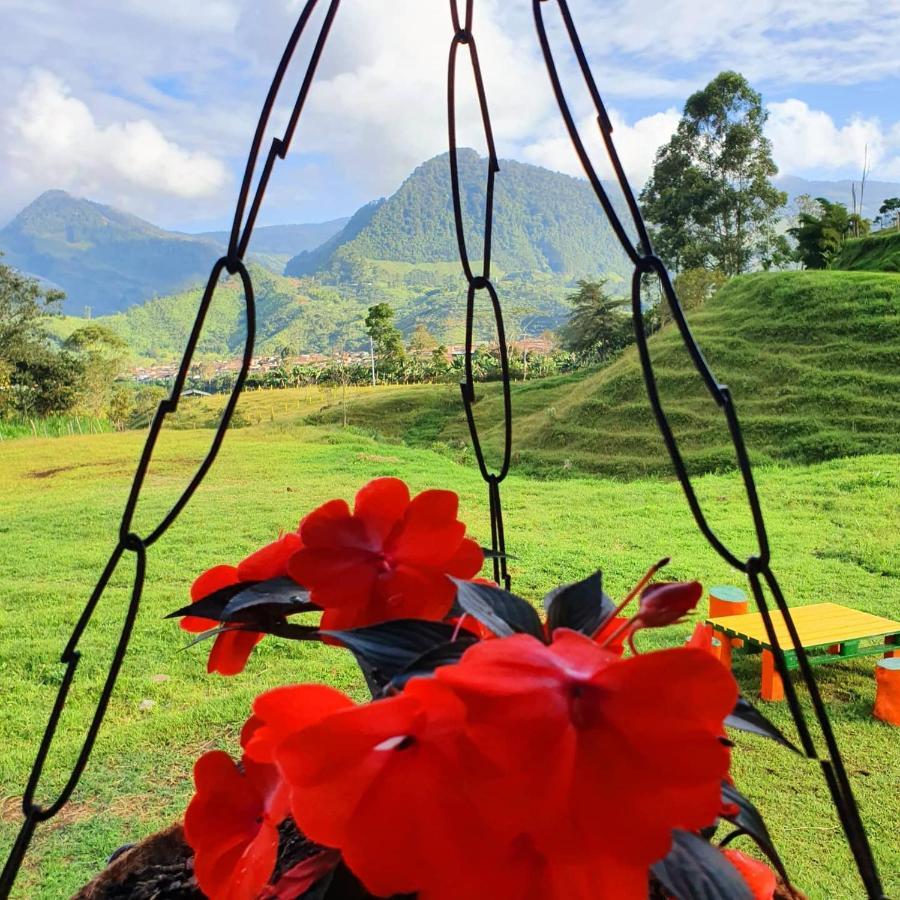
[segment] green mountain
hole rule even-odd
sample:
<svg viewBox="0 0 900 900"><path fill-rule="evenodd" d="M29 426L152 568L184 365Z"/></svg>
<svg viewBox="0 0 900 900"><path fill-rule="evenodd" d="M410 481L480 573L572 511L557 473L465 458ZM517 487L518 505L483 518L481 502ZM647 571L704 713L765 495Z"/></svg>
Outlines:
<svg viewBox="0 0 900 900"><path fill-rule="evenodd" d="M250 263L257 308L257 354L269 354L286 347L293 353L328 352L339 345L352 350L369 346L363 323L369 305L387 301L396 309L399 327L408 334L420 323L445 342L462 342L464 332L465 289L458 263L422 264L356 260L354 281L329 283L318 276L290 277L276 275L258 264ZM123 312L93 318L122 336L131 348L134 361L171 360L181 355L200 302L203 288L199 285L184 291L134 306ZM524 332L536 334L559 325L569 312L565 297L573 287L563 279L538 273L498 277L496 284L505 308L508 334L515 338ZM197 350L199 358L224 359L239 354L244 338L244 317L241 281L223 276L207 315ZM476 333L480 340L493 338L493 318L486 304L476 310ZM69 316L50 320L50 331L61 340L86 320Z"/></svg>
<svg viewBox="0 0 900 900"><path fill-rule="evenodd" d="M900 451L900 274L827 271L757 273L733 279L712 301L688 313L691 327L718 378L731 387L751 457L758 463L785 461L808 463L844 456ZM514 384L514 467L548 476L580 471L627 477L672 473L669 461L649 406L637 353L633 347L611 365L597 372ZM662 400L690 471L697 473L734 469L734 456L724 419L694 369L676 328L669 324L648 341ZM348 424L418 444L469 442L458 391L432 385L381 391L354 400L348 411ZM501 445L502 402L498 384L478 385L475 412L486 453L497 460ZM327 407L315 421L341 422L344 410Z"/></svg>
<svg viewBox="0 0 900 900"><path fill-rule="evenodd" d="M220 233L193 235L167 231L119 210L55 190L43 193L0 231L0 246L5 262L62 288L66 293L65 312L79 314L89 306L95 316L117 312L156 296L169 294L205 281L214 261L222 255L224 244ZM288 256L327 237L342 226L342 219L331 223L263 228L254 235L254 251L275 256L279 271ZM264 255L259 261L272 263Z"/></svg>
<svg viewBox="0 0 900 900"><path fill-rule="evenodd" d="M464 334L466 283L459 263L449 190L448 156L444 154L419 166L392 197L363 206L319 247L296 254L287 265L285 278L255 266L254 279L259 312L257 349L263 354L285 347L294 352L327 351L338 345L357 350L368 345L363 323L368 306L387 301L395 310L399 327L408 335L420 323L446 344L460 342ZM574 291L576 278L604 273L624 286L627 264L586 182L533 166L504 160L497 178L492 276L504 308L507 333L514 338L558 327L570 313L566 297ZM199 280L195 285L152 300L102 319L122 335L140 359L170 359L180 354L202 293ZM198 350L201 355L224 357L238 352L244 338L239 284L232 279L222 285L211 308ZM483 209L478 210L486 162L473 151L459 153L467 222L472 222L471 255L475 263L483 248ZM262 228L250 248L270 265L297 234ZM475 327L477 339L494 339L495 327L487 297L481 294L476 308ZM202 237L211 247L226 235L214 231ZM60 321L55 330L61 337L75 325Z"/></svg>
<svg viewBox="0 0 900 900"><path fill-rule="evenodd" d="M626 275L625 259L587 181L511 160L501 160L495 186L492 250L493 268L504 273L538 273L585 276L602 272ZM287 263L286 275L303 275L328 270L338 274L356 259L385 260L415 264L457 262L458 254L450 189L449 154L442 154L420 165L389 199L362 207L339 234L317 250L300 254ZM477 272L484 241L484 187L488 162L473 150L459 150L458 159L464 219L468 227L470 260Z"/></svg>

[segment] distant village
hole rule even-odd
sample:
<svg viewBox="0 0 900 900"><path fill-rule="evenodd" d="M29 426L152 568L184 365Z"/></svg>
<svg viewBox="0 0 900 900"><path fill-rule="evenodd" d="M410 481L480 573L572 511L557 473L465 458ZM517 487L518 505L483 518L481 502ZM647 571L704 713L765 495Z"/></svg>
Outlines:
<svg viewBox="0 0 900 900"><path fill-rule="evenodd" d="M260 376L279 369L291 369L297 366L325 366L337 362L344 365L364 365L370 363L371 357L369 351L354 351L332 354L312 353L293 356L270 355L253 357L248 374ZM193 377L212 379L236 375L241 367L241 359L237 357L227 360L196 362L189 373ZM174 379L180 364L176 361L147 366L134 367L128 370L129 376L139 383L156 383ZM525 356L531 354L541 355L551 353L555 347L553 341L546 338L527 338L508 342L507 347L510 352ZM465 344L456 344L446 347L446 356L448 363L465 355ZM419 351L410 351L411 355L431 355L431 350ZM489 348L497 346L490 342L478 342L476 346Z"/></svg>

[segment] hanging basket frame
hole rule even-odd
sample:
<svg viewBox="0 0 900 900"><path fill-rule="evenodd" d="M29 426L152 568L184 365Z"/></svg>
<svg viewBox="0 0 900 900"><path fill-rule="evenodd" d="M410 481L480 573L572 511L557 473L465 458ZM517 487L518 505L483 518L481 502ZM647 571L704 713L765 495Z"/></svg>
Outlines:
<svg viewBox="0 0 900 900"><path fill-rule="evenodd" d="M70 799L88 762L126 653L145 582L148 549L165 533L191 499L217 457L249 370L255 343L256 315L252 277L244 261L275 161L287 155L342 0L307 0L289 37L261 110L239 191L226 254L213 265L170 395L160 403L151 423L121 519L116 544L60 658L66 668L23 794L21 828L0 875L0 900L9 895L38 825L55 817ZM834 732L787 603L772 568L769 542L757 489L731 392L716 379L688 325L666 267L653 251L649 233L614 143L613 129L566 0L531 0L537 35L559 111L585 174L618 241L633 266L631 297L636 342L649 403L697 527L718 555L747 578L773 648L773 653L803 753L819 763L868 898L884 898L875 861ZM447 95L450 185L461 268L467 282L466 307L465 379L461 385L462 400L480 473L487 486L494 580L510 588L500 487L511 467L512 409L502 301L490 278L495 175L500 172L474 28L474 0L449 0L452 31L448 64ZM742 559L717 536L698 499L662 403L650 356L640 290L646 277L656 279L699 377L726 419L757 540L757 553ZM132 531L132 522L158 438L167 416L176 412L210 303L223 273L239 277L243 285L246 336L239 373L207 453L182 493L157 526L144 538ZM81 657L79 643L109 582L126 553L136 557L131 596L108 672L79 752L64 786L53 802L42 804L36 798L42 772ZM465 50L473 76L488 154L483 249L480 271L473 269L468 250L457 161L455 77L461 48ZM492 469L485 458L474 413L475 389L472 366L475 301L482 290L488 295L497 331L502 379L504 440L500 464ZM558 8L564 31L596 113L597 125L639 241L635 246L590 157L561 82L544 12L550 5ZM282 135L273 139L260 165L264 137L290 63L317 7L326 7L301 85ZM809 722L787 670L785 650L794 655L813 713ZM783 616L792 645L781 647L771 617L772 604ZM819 753L813 734L814 726L825 749Z"/></svg>

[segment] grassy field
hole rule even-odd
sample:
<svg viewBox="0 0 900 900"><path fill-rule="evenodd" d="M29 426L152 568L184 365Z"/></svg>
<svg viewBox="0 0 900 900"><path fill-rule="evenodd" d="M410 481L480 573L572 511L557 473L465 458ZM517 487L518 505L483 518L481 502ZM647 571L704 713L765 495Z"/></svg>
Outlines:
<svg viewBox="0 0 900 900"><path fill-rule="evenodd" d="M757 462L813 463L834 457L900 451L900 274L825 271L765 273L735 278L709 303L689 313L690 324L717 377L731 386L750 451ZM601 372L516 384L513 398L515 463L521 471L556 477L568 473L587 472L628 478L669 473L669 463L649 409L634 347ZM668 326L649 341L662 399L688 465L695 472L720 471L734 466L734 455L723 417L702 384L674 327ZM455 447L468 440L456 385L437 390L425 386L377 392L350 405L346 412L350 424L422 446L438 442ZM484 445L496 453L502 442L501 398L498 384L476 387L480 399L475 409ZM316 421L337 423L346 414L339 403L315 416Z"/></svg>
<svg viewBox="0 0 900 900"><path fill-rule="evenodd" d="M192 577L209 565L236 560L300 518L310 507L334 496L350 497L359 484L376 475L400 474L415 488L450 485L461 494L463 516L478 539L487 539L485 490L474 469L447 454L382 442L359 432L297 426L290 421L300 413L273 408L262 424L230 433L216 468L174 527L151 549L143 605L108 718L80 787L60 818L40 830L18 887L17 898L64 898L100 868L110 851L179 817L190 791L190 765L199 753L214 746L233 750L251 699L260 690L292 680L327 680L362 696L360 680L342 651L266 639L241 677L229 680L205 675L205 647L182 651L186 635L162 615L184 603ZM17 801L61 673L58 654L110 550L143 435L123 433L46 440L26 439L0 443L0 742L0 851L10 846L17 820ZM515 589L530 597L601 566L612 595L624 593L651 560L672 554L671 576L700 578L707 584L740 583L698 536L675 484L657 477L624 482L582 476L547 482L516 474L505 485L505 503ZM805 467L770 466L758 476L775 550L774 565L793 604L831 600L896 618L900 565L900 539L896 529L900 456L868 455ZM791 871L813 900L861 896L817 768L751 736L737 735L736 782L761 805ZM893 797L900 775L898 732L872 719L872 659L817 669L890 893L900 894L900 843ZM125 559L83 640L84 656L40 796L51 797L75 751L121 621L132 571ZM148 533L189 477L211 434L198 428L164 434L135 522L137 532ZM750 525L738 482L732 475L706 475L697 488L722 536L742 552L751 553ZM757 661L742 660L736 673L750 695L758 688ZM677 645L690 630L687 624L648 639ZM766 712L789 730L785 706L771 703Z"/></svg>

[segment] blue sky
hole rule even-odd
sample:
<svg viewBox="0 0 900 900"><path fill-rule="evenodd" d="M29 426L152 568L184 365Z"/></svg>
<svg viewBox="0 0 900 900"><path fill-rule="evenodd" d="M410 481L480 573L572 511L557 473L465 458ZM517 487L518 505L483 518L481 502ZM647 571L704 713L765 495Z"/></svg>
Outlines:
<svg viewBox="0 0 900 900"><path fill-rule="evenodd" d="M302 5L298 0L24 0L3 0L5 40L0 73L0 224L45 189L60 188L126 209L162 225L190 230L227 226L250 137L281 48ZM656 148L670 136L686 96L726 67L743 72L763 96L770 112L768 131L781 172L815 178L858 178L866 144L872 161L871 178L900 181L900 2L893 0L750 0L741 4L693 0L569 0L613 120L621 156L637 186L647 177ZM278 165L260 222L316 221L348 214L363 202L393 191L416 164L446 148L445 83L451 20L446 0L343 0L290 157ZM475 0L475 24L499 154L576 174L579 170L563 133L539 55L529 0ZM464 67L459 83L461 143L483 147ZM575 91L577 114L592 135L589 108ZM282 128L288 102L277 106L274 135ZM285 101L299 82L300 66L287 79ZM555 3L544 4L553 24Z"/></svg>

